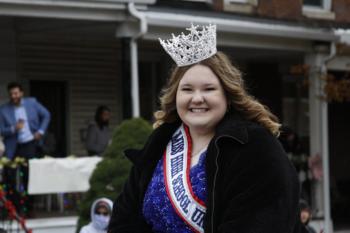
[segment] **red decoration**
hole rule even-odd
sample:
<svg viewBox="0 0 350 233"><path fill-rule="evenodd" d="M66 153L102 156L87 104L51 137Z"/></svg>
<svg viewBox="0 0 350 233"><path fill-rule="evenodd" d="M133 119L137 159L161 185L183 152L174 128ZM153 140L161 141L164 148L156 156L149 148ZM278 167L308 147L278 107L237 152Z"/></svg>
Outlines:
<svg viewBox="0 0 350 233"><path fill-rule="evenodd" d="M23 230L27 233L32 233L32 230L27 228L25 223L25 219L18 215L18 214L16 211L16 209L12 202L6 198L6 193L2 190L0 188L0 203L1 201L4 205L5 209L7 209L9 217L12 220L14 220L18 222Z"/></svg>

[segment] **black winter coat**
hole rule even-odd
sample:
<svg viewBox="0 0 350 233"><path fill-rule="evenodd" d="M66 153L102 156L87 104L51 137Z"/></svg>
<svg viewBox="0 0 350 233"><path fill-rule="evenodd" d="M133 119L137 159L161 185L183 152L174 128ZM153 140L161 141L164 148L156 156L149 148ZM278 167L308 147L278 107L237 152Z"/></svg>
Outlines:
<svg viewBox="0 0 350 233"><path fill-rule="evenodd" d="M235 115L231 115L224 118L219 124L216 130L216 134L208 146L206 161L207 189L206 205L207 209L204 222L204 233L291 233L299 232L299 214L298 210L299 192L299 184L296 172L277 139L265 128L255 123L243 119ZM170 124L166 123L155 130L142 150L128 150L124 153L134 164L123 191L116 200L108 229L108 233L144 233L153 232L143 217L142 210L144 196L154 170L163 153L168 142L175 131L179 127L180 122Z"/></svg>

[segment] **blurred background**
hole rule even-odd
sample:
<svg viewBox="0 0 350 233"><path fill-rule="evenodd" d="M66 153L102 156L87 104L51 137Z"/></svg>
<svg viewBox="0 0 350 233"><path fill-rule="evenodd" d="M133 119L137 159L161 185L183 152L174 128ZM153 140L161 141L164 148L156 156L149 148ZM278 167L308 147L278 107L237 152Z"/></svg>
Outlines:
<svg viewBox="0 0 350 233"><path fill-rule="evenodd" d="M160 46L158 38L167 39L193 24L216 24L218 49L225 52L242 71L250 92L280 118L283 128L280 139L290 159L296 167L302 186L302 197L311 204L314 228L326 228L326 232L350 232L350 195L350 152L347 135L350 130L350 76L350 1L344 0L155 0L0 0L0 104L8 102L7 84L12 81L22 82L27 96L36 97L51 113L51 120L47 134L50 135L47 150L42 153L61 160L72 154L78 158L87 156L85 141L89 123L93 121L96 107L103 104L109 106L111 115L109 127L114 129L124 120L140 116L150 123L153 119L152 114L158 107L159 92L169 75L173 62ZM35 197L34 213L27 222L35 232L75 232L79 207L86 193L73 191L58 193L43 193ZM8 220L5 215L1 220L6 226Z"/></svg>

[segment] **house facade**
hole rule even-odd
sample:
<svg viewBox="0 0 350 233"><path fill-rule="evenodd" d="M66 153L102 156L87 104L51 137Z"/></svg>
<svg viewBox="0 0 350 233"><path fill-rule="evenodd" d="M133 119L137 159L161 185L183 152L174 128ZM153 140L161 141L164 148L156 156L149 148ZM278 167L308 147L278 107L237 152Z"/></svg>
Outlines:
<svg viewBox="0 0 350 233"><path fill-rule="evenodd" d="M348 36L345 30L337 33L335 29L347 29L350 24L350 6L347 0L307 0L303 1L287 0L152 0L53 0L0 0L0 102L6 101L6 83L16 80L25 84L27 95L36 96L53 114L50 130L57 142L53 156L62 157L72 154L80 156L87 155L84 146L84 133L88 123L92 120L96 107L101 104L109 106L112 111L112 126L118 125L125 118L141 116L152 121L152 112L157 109L159 92L166 80L173 63L159 45L158 38L169 38L172 33L180 32L192 22L196 24L207 24L212 23L217 25L218 49L228 54L234 63L242 70L250 91L279 117L283 124L293 129L304 143L304 152L308 156L319 156L323 162L323 179L315 180L310 176L311 183L309 193L315 217L322 220L328 232L332 231L333 222L332 215L331 190L338 190L342 196L349 191L336 189L338 183L345 187L350 181L350 174L346 166L350 161L343 136L349 127L341 116L349 114L348 103L329 103L323 100L324 75L332 71L340 77L345 76L350 68L348 60ZM305 64L308 68L308 85L303 85L302 75L291 72L292 67ZM350 205L350 199L339 205Z"/></svg>

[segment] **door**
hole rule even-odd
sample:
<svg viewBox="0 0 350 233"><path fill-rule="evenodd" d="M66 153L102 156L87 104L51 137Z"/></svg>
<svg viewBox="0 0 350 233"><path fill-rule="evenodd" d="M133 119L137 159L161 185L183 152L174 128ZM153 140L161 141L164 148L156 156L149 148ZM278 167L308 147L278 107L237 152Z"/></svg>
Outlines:
<svg viewBox="0 0 350 233"><path fill-rule="evenodd" d="M51 121L49 125L48 129L44 138L44 142L42 154L45 155L49 155L55 157L65 157L67 154L67 126L67 100L66 96L67 92L67 83L64 81L49 81L33 80L29 82L30 86L30 96L37 98L38 101L48 109L51 114Z"/></svg>

